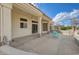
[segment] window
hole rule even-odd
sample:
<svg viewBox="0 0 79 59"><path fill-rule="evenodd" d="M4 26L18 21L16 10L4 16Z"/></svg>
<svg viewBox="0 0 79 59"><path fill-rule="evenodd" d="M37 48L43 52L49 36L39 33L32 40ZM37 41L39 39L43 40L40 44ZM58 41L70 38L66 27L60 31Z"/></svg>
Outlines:
<svg viewBox="0 0 79 59"><path fill-rule="evenodd" d="M20 19L20 28L27 28L27 19L21 18Z"/></svg>
<svg viewBox="0 0 79 59"><path fill-rule="evenodd" d="M32 23L39 23L36 21L32 21Z"/></svg>
<svg viewBox="0 0 79 59"><path fill-rule="evenodd" d="M43 23L43 31L48 31L48 24L47 23Z"/></svg>
<svg viewBox="0 0 79 59"><path fill-rule="evenodd" d="M20 21L27 21L27 19L21 18L20 17Z"/></svg>

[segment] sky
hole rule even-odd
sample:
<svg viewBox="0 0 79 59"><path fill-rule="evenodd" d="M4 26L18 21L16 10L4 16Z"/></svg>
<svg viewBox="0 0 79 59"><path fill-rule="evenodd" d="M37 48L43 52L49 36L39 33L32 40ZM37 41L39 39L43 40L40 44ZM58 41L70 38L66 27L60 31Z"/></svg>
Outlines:
<svg viewBox="0 0 79 59"><path fill-rule="evenodd" d="M70 25L71 23L71 19L74 17L76 17L78 20L79 16L79 4L77 3L35 3L34 5L38 8L44 13L51 18L53 18L51 19L55 22L58 22L63 25Z"/></svg>

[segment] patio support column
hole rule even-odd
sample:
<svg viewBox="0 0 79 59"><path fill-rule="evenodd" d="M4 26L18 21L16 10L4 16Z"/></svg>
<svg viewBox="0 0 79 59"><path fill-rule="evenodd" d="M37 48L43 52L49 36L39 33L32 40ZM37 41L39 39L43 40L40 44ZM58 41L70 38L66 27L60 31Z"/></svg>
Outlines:
<svg viewBox="0 0 79 59"><path fill-rule="evenodd" d="M1 29L2 25L1 13L1 4L0 7L0 43L2 38L2 32L1 30L2 28Z"/></svg>
<svg viewBox="0 0 79 59"><path fill-rule="evenodd" d="M48 23L48 32L50 32L50 20Z"/></svg>
<svg viewBox="0 0 79 59"><path fill-rule="evenodd" d="M1 12L0 10L1 13L0 17L1 15L1 41L2 43L4 38L7 42L8 45L10 40L11 42L11 14L12 4L5 3L1 3L1 9L0 7Z"/></svg>
<svg viewBox="0 0 79 59"><path fill-rule="evenodd" d="M39 26L38 30L41 38L42 30L42 17L43 16L39 17L39 25L38 28Z"/></svg>

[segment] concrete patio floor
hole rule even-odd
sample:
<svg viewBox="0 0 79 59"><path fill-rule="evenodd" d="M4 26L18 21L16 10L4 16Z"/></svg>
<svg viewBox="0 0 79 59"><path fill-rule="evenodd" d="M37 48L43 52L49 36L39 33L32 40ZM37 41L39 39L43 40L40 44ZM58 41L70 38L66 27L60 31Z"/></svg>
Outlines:
<svg viewBox="0 0 79 59"><path fill-rule="evenodd" d="M26 39L26 37L24 38L20 38L22 39L17 40L11 44L12 46L18 49L20 49L28 52L32 52L36 53L40 55L78 55L79 53L79 48L75 42L74 38L70 36L59 35L61 36L58 38L56 38L52 37L52 34L48 34L40 38L32 39L33 38Z"/></svg>

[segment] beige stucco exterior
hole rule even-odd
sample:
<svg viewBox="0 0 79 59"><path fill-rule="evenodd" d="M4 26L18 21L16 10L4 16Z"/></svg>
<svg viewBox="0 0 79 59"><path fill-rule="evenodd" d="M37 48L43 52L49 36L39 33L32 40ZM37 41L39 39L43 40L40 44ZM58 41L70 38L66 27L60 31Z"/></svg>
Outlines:
<svg viewBox="0 0 79 59"><path fill-rule="evenodd" d="M24 36L29 35L31 35L31 20L33 19L29 18L32 16L28 14L23 12L23 11L13 9L12 12L12 37L15 38ZM20 19L21 17L27 19L28 23L27 21L27 26L29 27L22 29L18 26L20 26Z"/></svg>
<svg viewBox="0 0 79 59"><path fill-rule="evenodd" d="M12 6L11 8L12 4L0 4L1 6L0 11L1 9L0 13L1 11L1 42L4 38L4 36L6 36L9 42L11 39L11 10Z"/></svg>
<svg viewBox="0 0 79 59"><path fill-rule="evenodd" d="M0 35L1 37L1 5L0 7ZM0 39L1 39L2 38L0 38Z"/></svg>
<svg viewBox="0 0 79 59"><path fill-rule="evenodd" d="M45 33L49 31L50 31L50 22L51 20L43 14L41 13L43 12L41 12L32 6L33 5L27 4L10 4L6 3L8 4L0 4L1 8L0 6L0 13L1 11L0 18L1 18L0 23L1 27L0 25L1 29L0 30L1 32L0 33L3 33L0 35L2 38L3 41L3 37L6 36L9 41L13 38L16 38L26 36L34 34L32 32L32 20L37 21L38 21L38 32L37 33L41 35L41 33ZM24 18L27 19L27 28L20 28L20 18ZM48 23L48 31L43 31L42 28L42 23ZM25 9L26 10L23 9L24 7ZM23 8L20 8L21 7Z"/></svg>

